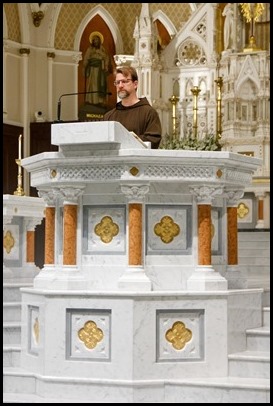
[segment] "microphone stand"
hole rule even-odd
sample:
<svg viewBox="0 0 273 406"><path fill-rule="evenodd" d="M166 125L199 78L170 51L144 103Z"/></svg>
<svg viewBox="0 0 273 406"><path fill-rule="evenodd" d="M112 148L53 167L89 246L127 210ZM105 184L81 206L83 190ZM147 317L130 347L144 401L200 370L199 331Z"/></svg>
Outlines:
<svg viewBox="0 0 273 406"><path fill-rule="evenodd" d="M57 121L54 121L54 123L59 123L63 121L60 119L61 115L61 98L65 96L77 95L86 94L91 94L98 93L104 95L112 95L112 93L111 92L107 92L95 91L91 91L87 92L79 92L63 94L59 97L57 108Z"/></svg>

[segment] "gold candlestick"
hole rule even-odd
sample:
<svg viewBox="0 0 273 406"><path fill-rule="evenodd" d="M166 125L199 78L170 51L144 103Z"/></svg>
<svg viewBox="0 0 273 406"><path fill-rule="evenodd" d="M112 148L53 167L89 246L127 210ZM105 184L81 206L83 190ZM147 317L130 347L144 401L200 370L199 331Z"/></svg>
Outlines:
<svg viewBox="0 0 273 406"><path fill-rule="evenodd" d="M17 183L17 188L15 192L14 190L14 195L20 196L24 196L25 195L24 191L22 187L22 169L21 165L22 153L22 134L20 134L18 140L18 159L15 159L15 161L18 166L18 174L17 178L18 182Z"/></svg>
<svg viewBox="0 0 273 406"><path fill-rule="evenodd" d="M177 129L176 122L177 124L176 111L176 107L178 100L179 102L179 97L178 97L174 95L168 100L172 103L172 135L173 139L176 139L177 137Z"/></svg>
<svg viewBox="0 0 273 406"><path fill-rule="evenodd" d="M218 77L215 81L215 82L217 85L217 106L216 125L216 141L218 145L220 140L222 136L222 106L221 102L222 98L222 93L223 79L222 77Z"/></svg>
<svg viewBox="0 0 273 406"><path fill-rule="evenodd" d="M198 111L197 104L197 98L201 90L201 89L198 88L198 86L194 86L191 90L192 93L194 97L193 104L193 134L195 139L197 139L197 109Z"/></svg>

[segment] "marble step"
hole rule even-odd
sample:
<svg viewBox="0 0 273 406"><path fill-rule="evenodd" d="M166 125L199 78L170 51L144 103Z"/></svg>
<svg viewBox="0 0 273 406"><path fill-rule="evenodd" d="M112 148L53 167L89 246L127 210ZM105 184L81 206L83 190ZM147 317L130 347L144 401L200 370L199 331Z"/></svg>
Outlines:
<svg viewBox="0 0 273 406"><path fill-rule="evenodd" d="M36 403L56 403L54 404L61 403L92 403L90 400L80 400L79 402L74 400L68 399L43 398L37 395L32 394L18 393L4 393L3 396L3 403L25 403L29 404ZM94 402L95 403L106 403L103 401L99 402L99 401Z"/></svg>
<svg viewBox="0 0 273 406"><path fill-rule="evenodd" d="M270 330L269 326L265 326L261 327L252 329L247 329L246 332L246 336L247 344L246 346L247 350L252 351L262 351L269 352L270 350Z"/></svg>
<svg viewBox="0 0 273 406"><path fill-rule="evenodd" d="M265 241L269 242L270 240L270 231L243 231L245 232L239 231L238 234L238 240L239 242L244 241Z"/></svg>
<svg viewBox="0 0 273 406"><path fill-rule="evenodd" d="M233 377L252 378L261 378L270 379L270 352L254 351L245 351L228 355L229 375Z"/></svg>
<svg viewBox="0 0 273 406"><path fill-rule="evenodd" d="M17 344L15 345L20 345L21 341L21 323L19 322L3 322L3 345L8 345L8 344L12 345Z"/></svg>
<svg viewBox="0 0 273 406"><path fill-rule="evenodd" d="M13 368L5 368L3 384L4 402L23 403L31 402L56 403L64 402L69 398L69 403L80 403L84 402L97 403L269 403L270 379L262 379L231 377L202 378L175 380L126 381L81 379L62 377L42 377ZM46 396L54 396L54 402L50 399Z"/></svg>
<svg viewBox="0 0 273 406"><path fill-rule="evenodd" d="M263 326L267 326L270 327L270 307L264 307L263 310Z"/></svg>
<svg viewBox="0 0 273 406"><path fill-rule="evenodd" d="M33 285L33 283L3 283L3 302L13 302L13 301L17 302L21 302L21 293L20 288L23 287L32 287Z"/></svg>
<svg viewBox="0 0 273 406"><path fill-rule="evenodd" d="M241 252L239 256L238 257L238 264L250 265L254 266L255 265L269 266L270 264L270 254L268 253L269 254L263 253L265 254L259 253L261 254L255 254L254 250L252 251L250 250L243 255L242 254Z"/></svg>
<svg viewBox="0 0 273 406"><path fill-rule="evenodd" d="M4 322L15 321L19 322L21 319L21 303L19 302L4 302L3 305L3 320Z"/></svg>
<svg viewBox="0 0 273 406"><path fill-rule="evenodd" d="M3 367L19 367L20 365L21 359L20 361L21 353L21 348L19 345L15 345L11 346L12 345L5 345L3 349Z"/></svg>
<svg viewBox="0 0 273 406"><path fill-rule="evenodd" d="M266 288L265 288L263 293L262 296L262 305L265 307L270 307L270 288L268 287Z"/></svg>

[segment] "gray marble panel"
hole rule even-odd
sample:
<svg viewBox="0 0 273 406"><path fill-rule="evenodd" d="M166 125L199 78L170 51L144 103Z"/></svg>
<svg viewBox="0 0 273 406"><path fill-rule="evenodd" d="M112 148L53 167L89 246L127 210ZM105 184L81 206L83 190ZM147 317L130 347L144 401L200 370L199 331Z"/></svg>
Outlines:
<svg viewBox="0 0 273 406"><path fill-rule="evenodd" d="M91 361L93 360L98 361L110 361L111 359L110 330L111 332L111 310L91 309L67 309L67 315L66 319L67 329L66 355L67 359L79 359Z"/></svg>
<svg viewBox="0 0 273 406"><path fill-rule="evenodd" d="M178 255L190 255L192 252L192 206L188 205L146 205L146 254L163 255L173 254ZM155 228L157 224L161 224L162 220L166 216L171 217L172 224L179 227L179 231L177 235L173 236L173 240L165 242L160 236L155 233ZM165 230L168 233L167 227Z"/></svg>
<svg viewBox="0 0 273 406"><path fill-rule="evenodd" d="M96 254L120 254L125 253L126 243L125 235L126 219L126 205L120 205L112 206L114 205L96 206L89 205L83 207L83 254L87 255ZM117 227L118 231L116 235L114 235L111 241L104 241L95 231L95 227L101 223L103 218L107 216L110 217L113 224Z"/></svg>

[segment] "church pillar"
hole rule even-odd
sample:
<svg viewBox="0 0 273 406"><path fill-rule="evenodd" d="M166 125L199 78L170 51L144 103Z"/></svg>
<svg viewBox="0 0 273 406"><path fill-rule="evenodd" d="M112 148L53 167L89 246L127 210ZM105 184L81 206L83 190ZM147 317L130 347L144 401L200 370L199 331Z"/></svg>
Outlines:
<svg viewBox="0 0 273 406"><path fill-rule="evenodd" d="M221 187L199 186L201 187L191 187L190 190L195 198L195 202L197 205L197 221L196 219L197 229L195 233L198 242L197 263L195 269L187 282L187 289L190 290L206 291L217 290L227 290L227 280L221 276L219 272L214 269L211 263L211 207L213 199L223 194L223 188Z"/></svg>
<svg viewBox="0 0 273 406"><path fill-rule="evenodd" d="M64 204L63 229L63 265L76 265L76 250L77 252L76 246L77 224L77 205L68 204Z"/></svg>
<svg viewBox="0 0 273 406"><path fill-rule="evenodd" d="M230 190L226 191L227 223L227 259L226 278L228 281L228 288L231 289L247 288L247 279L245 273L240 268L238 264L238 239L237 212L237 208L239 199L243 196L244 192L241 190Z"/></svg>
<svg viewBox="0 0 273 406"><path fill-rule="evenodd" d="M49 190L39 190L38 193L39 197L43 198L46 203L45 214L45 248L44 269L50 268L54 267L55 261L55 207L57 195L53 191Z"/></svg>
<svg viewBox="0 0 273 406"><path fill-rule="evenodd" d="M129 261L129 266L133 265L138 266L143 266L142 257L142 204L136 204L131 203L129 206Z"/></svg>
<svg viewBox="0 0 273 406"><path fill-rule="evenodd" d="M126 271L120 278L118 284L120 289L143 291L152 290L151 282L145 273L144 268L144 248L143 237L144 233L143 214L145 207L144 202L145 196L149 190L149 185L121 185L121 191L126 196L128 203L128 227L127 225L128 233L128 265Z"/></svg>
<svg viewBox="0 0 273 406"><path fill-rule="evenodd" d="M63 202L63 265L66 266L73 266L73 267L77 265L77 226L78 204L78 198L83 192L83 188L63 187L65 188L60 188L60 192L61 198Z"/></svg>

